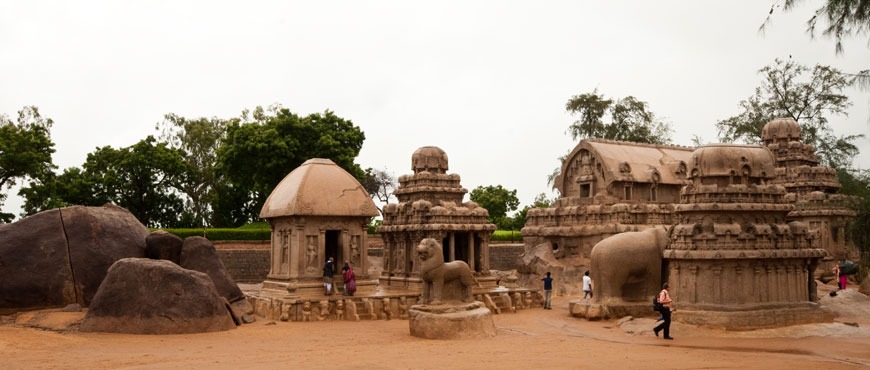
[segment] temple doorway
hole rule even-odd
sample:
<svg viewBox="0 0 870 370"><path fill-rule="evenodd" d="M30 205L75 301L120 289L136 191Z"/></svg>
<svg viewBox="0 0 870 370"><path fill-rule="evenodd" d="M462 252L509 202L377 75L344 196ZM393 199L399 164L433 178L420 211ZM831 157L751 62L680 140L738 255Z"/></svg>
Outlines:
<svg viewBox="0 0 870 370"><path fill-rule="evenodd" d="M336 266L342 266L344 259L342 252L341 237L341 230L326 230L325 235L325 258L333 257L335 262Z"/></svg>

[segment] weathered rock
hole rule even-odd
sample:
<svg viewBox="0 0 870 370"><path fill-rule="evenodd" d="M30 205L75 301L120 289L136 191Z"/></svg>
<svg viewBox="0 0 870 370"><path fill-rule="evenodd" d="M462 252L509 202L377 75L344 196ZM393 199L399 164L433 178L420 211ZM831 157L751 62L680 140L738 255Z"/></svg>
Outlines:
<svg viewBox="0 0 870 370"><path fill-rule="evenodd" d="M145 240L146 247L145 250L145 254L146 258L167 260L180 265L180 258L183 242L181 238L173 234L171 234L163 230L159 230L149 234Z"/></svg>
<svg viewBox="0 0 870 370"><path fill-rule="evenodd" d="M73 286L74 279L69 261L69 255L64 234L60 209L53 209L25 218L15 223L0 225L0 281L0 313L5 313L50 307L61 307L67 304L76 302L76 295Z"/></svg>
<svg viewBox="0 0 870 370"><path fill-rule="evenodd" d="M411 307L409 311L409 328L411 336L430 339L457 339L490 338L496 336L496 329L489 309L479 302L473 302L468 304L458 305L416 305Z"/></svg>
<svg viewBox="0 0 870 370"><path fill-rule="evenodd" d="M76 294L79 302L84 306L88 306L111 265L122 258L137 257L144 257L145 239L150 231L126 209L109 204L101 207L89 207L77 206L62 208L61 213L69 247L70 262L74 276Z"/></svg>
<svg viewBox="0 0 870 370"><path fill-rule="evenodd" d="M219 294L230 302L234 302L245 299L245 297L241 290L229 274L219 257L211 241L202 237L189 237L184 240L179 265L184 268L205 273L211 278Z"/></svg>
<svg viewBox="0 0 870 370"><path fill-rule="evenodd" d="M0 225L0 301L0 313L54 307L62 307L71 303L78 303L84 306L88 305L112 263L122 258L144 256L145 237L149 231L132 214L120 207L108 205L101 207L90 207L76 206L45 211L10 224Z"/></svg>
<svg viewBox="0 0 870 370"><path fill-rule="evenodd" d="M166 260L154 260L142 258L127 258L118 261L112 266L94 298L80 329L86 332L103 332L141 334L175 334L223 331L231 329L236 326L230 313L229 304L218 293L210 278L204 273L186 269Z"/></svg>

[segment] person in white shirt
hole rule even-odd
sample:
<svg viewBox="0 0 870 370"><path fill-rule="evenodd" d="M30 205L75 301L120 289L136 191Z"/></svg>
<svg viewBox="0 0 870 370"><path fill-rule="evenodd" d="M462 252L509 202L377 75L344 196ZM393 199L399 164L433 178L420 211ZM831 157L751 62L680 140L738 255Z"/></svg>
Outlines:
<svg viewBox="0 0 870 370"><path fill-rule="evenodd" d="M583 299L586 299L587 297L591 298L593 297L592 286L592 281L590 276L589 275L589 271L585 271L582 282L582 289L584 293Z"/></svg>

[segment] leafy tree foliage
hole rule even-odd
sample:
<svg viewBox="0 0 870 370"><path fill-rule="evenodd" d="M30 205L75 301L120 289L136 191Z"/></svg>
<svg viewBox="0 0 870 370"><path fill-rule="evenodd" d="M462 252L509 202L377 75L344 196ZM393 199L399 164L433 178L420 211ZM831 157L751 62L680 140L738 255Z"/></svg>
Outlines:
<svg viewBox="0 0 870 370"><path fill-rule="evenodd" d="M586 93L573 96L566 104L566 110L580 117L568 129L573 139L596 138L662 144L670 141L671 128L667 123L657 120L654 114L648 110L648 104L631 96L616 100L606 98L596 90L591 93ZM604 118L609 112L611 121L606 122Z"/></svg>
<svg viewBox="0 0 870 370"><path fill-rule="evenodd" d="M183 160L188 170L179 182L179 190L186 196L185 203L185 211L193 220L193 226L204 226L212 223L212 203L216 201L216 195L214 189L218 180L215 168L217 164L217 152L223 139L226 135L227 126L230 121L216 118L207 118L189 119L170 113L165 116L163 121L156 126L157 130L161 132L160 139L166 142L170 148L174 148L183 152Z"/></svg>
<svg viewBox="0 0 870 370"><path fill-rule="evenodd" d="M842 54L844 50L842 44L843 38L870 34L870 0L827 0L807 22L807 32L811 37L815 37L817 27L820 19L824 20L827 24L821 32L823 36L835 38L835 49L837 54ZM768 16L760 28L762 32L767 27L776 8L781 7L785 11L789 11L805 0L778 0L773 3Z"/></svg>
<svg viewBox="0 0 870 370"><path fill-rule="evenodd" d="M380 202L387 203L390 199L394 190L396 189L396 178L385 170L380 170L369 168L365 172L365 176L361 183L364 188L373 198L377 198Z"/></svg>
<svg viewBox="0 0 870 370"><path fill-rule="evenodd" d="M508 190L500 185L491 186L479 186L470 192L470 199L478 204L482 207L488 210L489 214L488 218L490 222L494 223L501 229L510 229L514 226L511 218L507 217L507 213L516 210L519 204L519 200L516 195L517 190Z"/></svg>
<svg viewBox="0 0 870 370"><path fill-rule="evenodd" d="M25 196L25 210L31 213L54 207L74 204L94 206L110 202L127 209L144 224L151 227L176 227L189 225L192 221L190 216L183 213L183 202L178 195L178 186L188 170L182 158L183 154L180 150L170 148L164 143L157 143L153 135L127 148L115 149L108 146L100 148L89 154L81 169L71 167L58 176L52 175L43 176L22 190L21 194Z"/></svg>
<svg viewBox="0 0 870 370"><path fill-rule="evenodd" d="M842 185L840 193L857 196L859 200L855 207L858 214L851 226L849 231L851 239L855 244L861 253L861 263L865 269L870 268L870 170L865 169L856 171L838 171L838 178Z"/></svg>
<svg viewBox="0 0 870 370"><path fill-rule="evenodd" d="M349 120L342 119L330 111L301 117L284 108L274 107L267 112L258 106L253 115L255 120L251 122L231 122L227 127L227 134L218 150L218 176L225 176L236 192L233 196L244 204L253 204L237 221L243 223L256 219L258 212L271 190L291 171L310 158L328 158L360 180L364 180L364 171L354 161L362 147L365 137L363 132Z"/></svg>
<svg viewBox="0 0 870 370"><path fill-rule="evenodd" d="M513 219L514 225L514 229L520 230L525 224L527 220L527 214L530 209L535 208L547 208L551 206L555 203L556 199L549 199L545 193L539 193L535 198L531 205L527 205L521 209Z"/></svg>
<svg viewBox="0 0 870 370"><path fill-rule="evenodd" d="M790 61L786 62L777 59L773 65L766 66L759 71L764 77L761 86L756 89L755 94L740 102L741 112L736 116L720 121L716 124L720 139L726 142L735 142L758 143L761 139L761 130L766 123L775 118L782 117L789 117L797 121L801 128L804 142L815 146L820 159L827 165L839 168L848 167L852 159L858 152L858 147L853 143L864 135L835 136L828 120L829 115L846 115L851 103L846 95L841 92L854 82L836 69L828 66L816 65L813 69Z"/></svg>
<svg viewBox="0 0 870 370"><path fill-rule="evenodd" d="M55 151L53 142L50 136L50 129L53 124L51 119L42 117L36 106L27 106L18 112L17 122L13 122L5 115L0 115L0 208L7 197L6 191L18 181L27 178L36 178L44 176L55 168L52 161L51 154ZM0 222L8 222L15 218L13 214L0 212Z"/></svg>

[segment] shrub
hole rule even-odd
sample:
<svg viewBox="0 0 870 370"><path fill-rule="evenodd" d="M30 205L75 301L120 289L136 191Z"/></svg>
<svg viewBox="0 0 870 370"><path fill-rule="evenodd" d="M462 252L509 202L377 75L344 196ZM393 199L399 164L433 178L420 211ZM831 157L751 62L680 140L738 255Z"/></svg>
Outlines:
<svg viewBox="0 0 870 370"><path fill-rule="evenodd" d="M520 242L523 240L520 231L514 230L496 230L491 237L491 241L513 241Z"/></svg>
<svg viewBox="0 0 870 370"><path fill-rule="evenodd" d="M271 232L268 228L264 229L252 228L210 228L206 229L196 228L180 228L178 229L163 229L166 231L182 238L193 236L203 236L212 241L231 240L270 240L271 236Z"/></svg>

